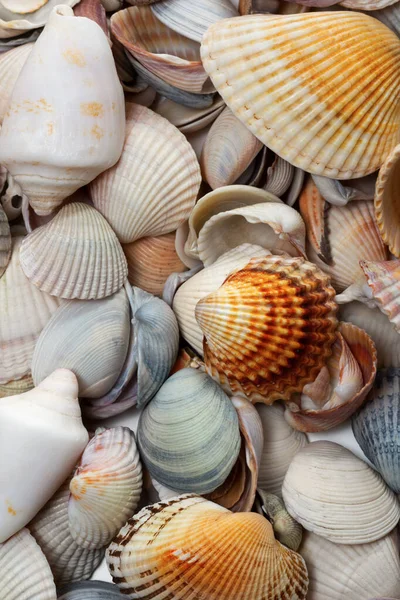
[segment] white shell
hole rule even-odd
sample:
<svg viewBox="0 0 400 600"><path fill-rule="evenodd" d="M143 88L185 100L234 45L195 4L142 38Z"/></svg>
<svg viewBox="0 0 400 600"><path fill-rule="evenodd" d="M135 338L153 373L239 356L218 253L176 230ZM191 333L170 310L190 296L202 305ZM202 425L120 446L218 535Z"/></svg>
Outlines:
<svg viewBox="0 0 400 600"><path fill-rule="evenodd" d="M0 55L0 124L3 122L14 86L25 63L34 45L33 43L28 43L14 48Z"/></svg>
<svg viewBox="0 0 400 600"><path fill-rule="evenodd" d="M122 151L124 135L124 100L122 88L119 82L108 40L99 26L92 20L82 17L74 17L72 9L64 5L53 9L47 25L28 58L15 85L0 134L0 162L8 169L27 195L34 210L40 215L47 215L67 197L80 187L87 184L101 172L115 164Z"/></svg>
<svg viewBox="0 0 400 600"><path fill-rule="evenodd" d="M26 33L31 30L42 27L45 25L49 15L55 6L64 5L72 7L77 4L80 0L36 0L30 0L29 5L34 1L38 9L27 13L24 11L18 12L12 9L14 5L14 0L7 0L0 3L0 39L6 40Z"/></svg>
<svg viewBox="0 0 400 600"><path fill-rule="evenodd" d="M71 471L88 441L88 434L81 421L81 413L77 397L78 391L77 381L73 373L64 369L59 369L46 379L36 388L23 394L0 399L0 453L3 458L0 464L0 479L2 483L0 491L0 543L26 525L52 496Z"/></svg>

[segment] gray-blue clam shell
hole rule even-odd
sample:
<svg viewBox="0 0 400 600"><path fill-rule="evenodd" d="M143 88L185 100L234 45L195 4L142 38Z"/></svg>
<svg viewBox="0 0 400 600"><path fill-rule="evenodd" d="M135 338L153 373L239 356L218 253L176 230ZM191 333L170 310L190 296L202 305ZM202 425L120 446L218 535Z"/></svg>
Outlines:
<svg viewBox="0 0 400 600"><path fill-rule="evenodd" d="M400 493L400 368L392 368L378 370L374 385L364 405L353 418L352 423L353 431L356 439L366 456L373 464L394 492Z"/></svg>
<svg viewBox="0 0 400 600"><path fill-rule="evenodd" d="M117 586L113 584L100 581L84 581L71 584L60 589L58 595L58 600L121 600L125 597L120 592Z"/></svg>

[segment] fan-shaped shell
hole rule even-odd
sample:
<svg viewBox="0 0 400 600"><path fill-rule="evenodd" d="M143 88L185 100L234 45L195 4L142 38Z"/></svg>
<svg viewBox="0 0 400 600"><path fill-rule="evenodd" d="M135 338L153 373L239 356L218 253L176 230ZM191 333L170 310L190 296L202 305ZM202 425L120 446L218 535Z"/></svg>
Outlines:
<svg viewBox="0 0 400 600"><path fill-rule="evenodd" d="M68 368L74 372L78 379L80 396L94 398L102 396L110 390L115 383L121 371L128 349L130 329L130 317L129 304L124 288L114 295L102 300L91 301L75 300L67 302L57 310L42 332L36 344L32 360L32 374L36 386L57 367Z"/></svg>
<svg viewBox="0 0 400 600"><path fill-rule="evenodd" d="M41 290L52 295L68 299L100 299L115 293L122 287L127 276L127 263L121 247L113 231L106 221L93 207L80 203L66 204L51 221L35 230L23 240L20 253L21 265L25 274L33 284Z"/></svg>
<svg viewBox="0 0 400 600"><path fill-rule="evenodd" d="M1 3L0 10L0 39L4 40L25 34L29 31L44 26L51 12L55 6L62 5L73 6L77 4L80 0L31 0L29 4L35 3L35 10L23 11L16 11L14 0L7 0Z"/></svg>
<svg viewBox="0 0 400 600"><path fill-rule="evenodd" d="M387 486L379 474L348 450L337 444L326 441L317 441L308 445L296 454L286 474L282 489L284 502L289 513L308 530L336 543L345 544L362 544L372 542L383 537L397 525L400 517L400 507L395 495Z"/></svg>
<svg viewBox="0 0 400 600"><path fill-rule="evenodd" d="M142 468L133 432L127 426L97 431L85 450L70 485L71 494L68 507L70 533L79 546L90 549L101 548L109 543L123 525L133 514L138 504L142 488Z"/></svg>
<svg viewBox="0 0 400 600"><path fill-rule="evenodd" d="M265 518L253 513L233 513L200 497L182 496L163 503L155 504L145 508L124 526L107 551L107 563L114 580L128 598L146 598L150 596L155 600L172 596L177 600L203 597L212 600L249 600L260 600L267 597L276 600L286 597L292 600L305 600L308 586L308 578L303 558L275 541L271 525Z"/></svg>
<svg viewBox="0 0 400 600"><path fill-rule="evenodd" d="M354 12L323 12L280 16L252 15L236 19L228 19L211 26L203 37L201 52L203 63L219 93L236 116L268 147L289 162L309 172L338 179L361 177L378 169L396 144L398 135L400 111L397 101L397 92L400 82L400 41L390 30L370 17Z"/></svg>
<svg viewBox="0 0 400 600"><path fill-rule="evenodd" d="M399 238L400 223L398 214L400 209L398 195L397 191L400 184L400 144L393 149L393 150L381 167L377 181L374 201L375 203L375 213L377 222L383 241L388 245L390 250L396 257L400 257L400 236Z"/></svg>
<svg viewBox="0 0 400 600"><path fill-rule="evenodd" d="M12 244L10 228L7 217L0 203L0 279L5 271L9 262L11 255Z"/></svg>
<svg viewBox="0 0 400 600"><path fill-rule="evenodd" d="M138 105L127 104L127 127L125 145L120 161L111 169L105 172L91 184L90 189L94 205L105 217L113 228L121 242L129 243L146 236L157 236L176 230L179 225L187 220L194 205L201 181L199 164L192 148L183 135L165 119L147 108Z"/></svg>
<svg viewBox="0 0 400 600"><path fill-rule="evenodd" d="M337 323L335 318L336 306L333 300L334 290L329 284L329 279L314 265L299 258L269 256L258 259L251 259L247 266L231 274L220 289L199 301L195 310L196 318L204 334L204 358L207 371L227 390L255 401L261 401L269 404L278 399L288 400L293 393L301 391L305 384L313 380L329 356L334 342Z"/></svg>
<svg viewBox="0 0 400 600"><path fill-rule="evenodd" d="M236 412L229 398L209 376L196 369L181 369L167 380L141 415L138 428L138 441L141 455L151 475L160 483L172 489L185 492L210 493L225 481L238 457L240 448L240 437L238 419Z"/></svg>
<svg viewBox="0 0 400 600"><path fill-rule="evenodd" d="M34 43L28 43L14 48L0 55L0 124L1 124L6 113L13 88L26 61L33 47Z"/></svg>
<svg viewBox="0 0 400 600"><path fill-rule="evenodd" d="M371 293L377 305L395 327L400 334L400 260L378 262L368 261L360 261L360 265L365 275Z"/></svg>
<svg viewBox="0 0 400 600"><path fill-rule="evenodd" d="M116 585L102 581L90 581L84 582L80 582L71 584L62 588L59 593L58 600L123 600L123 597Z"/></svg>

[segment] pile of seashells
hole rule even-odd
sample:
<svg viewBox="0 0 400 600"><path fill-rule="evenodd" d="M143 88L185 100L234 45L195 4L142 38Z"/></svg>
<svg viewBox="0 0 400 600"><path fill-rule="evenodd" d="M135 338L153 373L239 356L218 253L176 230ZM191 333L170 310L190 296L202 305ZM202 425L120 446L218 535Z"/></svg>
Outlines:
<svg viewBox="0 0 400 600"><path fill-rule="evenodd" d="M345 600L400 599L400 92L400 3L392 0L348 0L334 6L330 0L127 0L0 0L0 600ZM98 579L104 558L113 584Z"/></svg>

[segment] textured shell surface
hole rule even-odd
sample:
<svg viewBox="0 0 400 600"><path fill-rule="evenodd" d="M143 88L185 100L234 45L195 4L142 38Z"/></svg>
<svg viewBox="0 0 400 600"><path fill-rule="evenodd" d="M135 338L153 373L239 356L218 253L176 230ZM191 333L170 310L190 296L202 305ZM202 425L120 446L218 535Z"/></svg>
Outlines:
<svg viewBox="0 0 400 600"><path fill-rule="evenodd" d="M400 260L395 260L378 262L370 261L361 261L360 265L367 280L367 284L377 305L395 327L400 334Z"/></svg>
<svg viewBox="0 0 400 600"><path fill-rule="evenodd" d="M283 546L275 540L271 525L265 518L253 513L233 513L200 497L181 496L145 508L131 519L121 530L107 551L107 564L113 579L128 598L158 599L170 597L184 599L206 597L210 600L249 600L259 600L268 597L272 600L279 600L285 597L291 600L305 600L308 586L308 579L305 564L301 556Z"/></svg>
<svg viewBox="0 0 400 600"><path fill-rule="evenodd" d="M34 385L32 377L29 372L26 376L21 379L4 384L0 384L0 398L17 395L33 389Z"/></svg>
<svg viewBox="0 0 400 600"><path fill-rule="evenodd" d="M342 206L351 201L358 200L373 200L374 198L377 174L375 173L365 177L342 183L337 180L315 175L311 176L313 181L317 187L322 197L331 204Z"/></svg>
<svg viewBox="0 0 400 600"><path fill-rule="evenodd" d="M245 396L253 402L259 401L269 404L278 399L289 400L292 394L302 390L305 384L313 380L329 356L336 336L336 305L333 300L334 292L327 276L314 265L301 258L268 256L264 258L253 259L243 268L232 273L218 290L199 301L196 306L195 316L204 334L204 359L207 371L227 390L237 395Z"/></svg>
<svg viewBox="0 0 400 600"><path fill-rule="evenodd" d="M279 496L265 492L259 488L257 492L257 499L258 501L257 512L266 516L273 526L274 534L280 543L293 550L297 551L301 543L303 532L302 526L293 519L286 510L282 500Z"/></svg>
<svg viewBox="0 0 400 600"><path fill-rule="evenodd" d="M0 600L56 600L57 596L53 576L49 565L42 551L35 540L26 528L21 530L0 545L0 577L1 583Z"/></svg>
<svg viewBox="0 0 400 600"><path fill-rule="evenodd" d="M65 369L58 369L35 388L23 394L0 399L0 452L5 459L0 463L0 476L2 483L0 491L0 543L26 525L44 505L59 487L72 469L88 441L88 434L82 423L80 409L77 396L78 392L77 380L72 372Z"/></svg>
<svg viewBox="0 0 400 600"><path fill-rule="evenodd" d="M225 481L238 457L240 448L240 436L238 419L235 409L230 400L215 382L206 374L194 369L187 368L177 372L166 381L141 415L138 428L138 442L142 458L151 475L160 483L172 489L183 492L210 493Z"/></svg>
<svg viewBox="0 0 400 600"><path fill-rule="evenodd" d="M70 483L70 496L68 508L69 523L71 535L80 546L91 549L102 548L108 544L127 520L132 516L138 504L142 488L142 469L133 431L126 427L117 427L98 431L86 447L74 476Z"/></svg>
<svg viewBox="0 0 400 600"><path fill-rule="evenodd" d="M41 290L55 296L67 299L99 299L112 295L123 286L128 272L126 259L121 246L114 232L101 214L89 205L75 202L64 206L50 222L36 229L22 241L20 255L21 265L25 274L33 284Z"/></svg>
<svg viewBox="0 0 400 600"><path fill-rule="evenodd" d="M353 432L357 441L368 458L374 465L390 487L395 493L400 494L400 454L398 434L400 427L400 368L389 368L378 371L374 386L369 395L365 404L352 419Z"/></svg>
<svg viewBox="0 0 400 600"><path fill-rule="evenodd" d="M203 63L217 90L234 113L262 142L287 161L309 172L338 179L349 179L363 176L378 169L397 143L400 112L397 100L397 92L400 80L400 41L390 30L369 16L353 12L319 12L284 16L254 15L231 19L212 25L203 37L201 51ZM330 32L329 38L325 37L327 28Z"/></svg>
<svg viewBox="0 0 400 600"><path fill-rule="evenodd" d="M12 0L7 0L0 3L0 39L4 42L8 41L8 38L13 38L25 34L31 30L42 27L45 25L53 8L59 5L65 5L71 7L75 6L80 0L29 0L25 5L31 5L34 1L37 10L31 11L19 11L15 10L15 4L19 4L19 9L24 2L16 1Z"/></svg>
<svg viewBox="0 0 400 600"><path fill-rule="evenodd" d="M67 197L96 177L99 173L115 164L122 151L125 127L123 90L119 81L108 40L101 28L91 19L73 16L73 10L66 5L54 9L42 34L29 55L14 87L0 134L0 162L8 169L27 195L34 210L41 215L48 215Z"/></svg>
<svg viewBox="0 0 400 600"><path fill-rule="evenodd" d="M124 598L116 585L100 581L81 581L63 587L59 592L58 600L121 600Z"/></svg>
<svg viewBox="0 0 400 600"><path fill-rule="evenodd" d="M351 452L338 444L327 441L317 441L309 444L295 455L286 474L282 489L284 502L289 513L306 529L337 544L363 544L378 540L394 529L400 518L400 505L395 495L387 486L379 474Z"/></svg>
<svg viewBox="0 0 400 600"><path fill-rule="evenodd" d="M100 175L90 186L91 196L95 207L102 213L113 228L122 243L130 243L142 237L162 235L176 230L178 226L187 220L194 205L201 182L200 168L195 153L183 134L165 119L145 107L127 103L127 129L124 150L116 166Z"/></svg>
<svg viewBox="0 0 400 600"><path fill-rule="evenodd" d="M1 124L6 113L9 102L14 86L23 67L33 47L34 43L28 43L16 47L0 55L0 122Z"/></svg>
<svg viewBox="0 0 400 600"><path fill-rule="evenodd" d="M399 216L399 205L398 190L400 183L400 145L397 145L390 154L380 169L376 186L374 202L376 219L383 241L388 245L390 250L396 257L400 257Z"/></svg>
<svg viewBox="0 0 400 600"><path fill-rule="evenodd" d="M0 203L0 279L6 269L11 257L12 243L10 228L7 217Z"/></svg>

